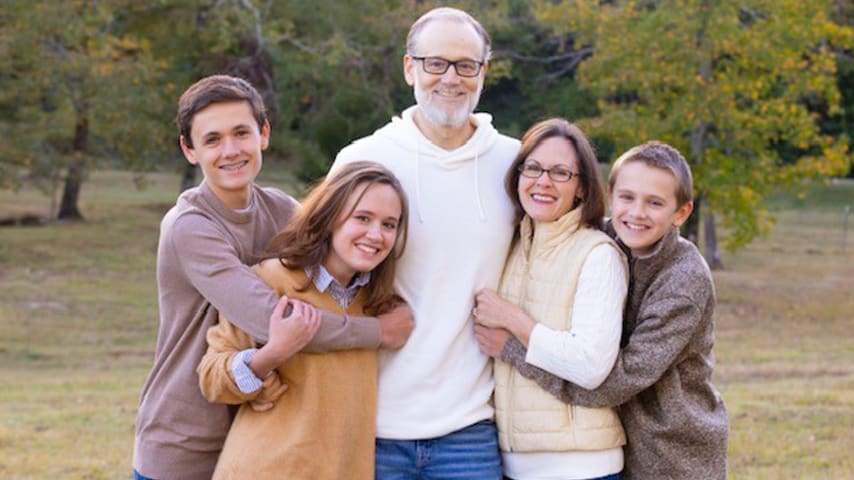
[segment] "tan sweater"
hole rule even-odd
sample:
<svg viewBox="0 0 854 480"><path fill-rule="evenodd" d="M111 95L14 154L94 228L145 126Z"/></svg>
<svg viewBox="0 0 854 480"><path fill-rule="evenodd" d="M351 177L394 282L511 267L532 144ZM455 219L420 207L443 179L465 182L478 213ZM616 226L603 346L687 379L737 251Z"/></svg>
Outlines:
<svg viewBox="0 0 854 480"><path fill-rule="evenodd" d="M221 317L219 324L208 331L209 348L198 368L202 394L211 401L242 404L228 434L214 474L216 479L277 478L316 480L359 479L372 479L374 474L374 445L376 416L377 354L375 350L351 350L322 354L299 353L277 368L278 380L288 385L288 389L269 411L257 412L247 403L261 393L243 394L235 384L230 366L233 358L239 351L258 346L249 336ZM301 269L286 269L274 258L255 267L260 277L280 294L305 301L325 310L346 313L329 294L318 292ZM361 314L364 297L362 290L347 310L347 314ZM295 291L301 285L309 285L304 292ZM268 381L263 388L274 388L274 384Z"/></svg>

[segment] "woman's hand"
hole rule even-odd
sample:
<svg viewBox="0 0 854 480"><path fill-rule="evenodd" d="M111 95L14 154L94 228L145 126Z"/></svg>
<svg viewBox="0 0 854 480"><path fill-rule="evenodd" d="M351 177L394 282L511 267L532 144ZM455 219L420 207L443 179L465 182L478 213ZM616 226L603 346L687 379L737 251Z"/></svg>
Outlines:
<svg viewBox="0 0 854 480"><path fill-rule="evenodd" d="M475 306L472 312L478 324L491 328L502 328L507 330L521 341L527 348L528 340L536 322L525 313L520 307L505 299L492 289L482 289L475 296Z"/></svg>
<svg viewBox="0 0 854 480"><path fill-rule="evenodd" d="M256 352L253 356L249 366L258 377L263 379L274 369L303 348L316 335L321 323L321 317L319 312L315 307L298 300L291 300L284 296L280 300L270 318L268 326L269 342ZM291 307L288 315L284 315L289 306Z"/></svg>
<svg viewBox="0 0 854 480"><path fill-rule="evenodd" d="M481 352L490 357L495 358L499 358L507 341L512 336L508 330L501 328L496 329L477 324L474 326L475 332L475 336L478 342Z"/></svg>

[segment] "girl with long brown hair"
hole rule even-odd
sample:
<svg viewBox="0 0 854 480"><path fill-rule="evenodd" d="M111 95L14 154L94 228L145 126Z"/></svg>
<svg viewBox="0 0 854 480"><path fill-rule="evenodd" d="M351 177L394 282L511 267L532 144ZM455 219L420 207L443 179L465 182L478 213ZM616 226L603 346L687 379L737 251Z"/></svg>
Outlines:
<svg viewBox="0 0 854 480"><path fill-rule="evenodd" d="M377 350L349 350L319 354L299 353L317 330L320 318L313 307L349 315L380 314L395 306L399 300L393 289L394 268L406 242L407 200L397 179L385 168L373 162L354 162L340 169L310 191L291 223L271 241L255 271L272 287L288 299L277 307L283 318L271 318L268 344L259 347L250 337L223 318L208 333L208 350L198 368L201 390L209 401L241 405L221 453L213 478L373 479L377 376Z"/></svg>

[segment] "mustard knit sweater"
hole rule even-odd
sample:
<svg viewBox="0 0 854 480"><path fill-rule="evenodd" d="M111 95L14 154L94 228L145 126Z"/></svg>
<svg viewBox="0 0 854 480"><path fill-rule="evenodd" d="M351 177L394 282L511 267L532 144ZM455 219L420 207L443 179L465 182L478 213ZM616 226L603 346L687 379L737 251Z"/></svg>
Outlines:
<svg viewBox="0 0 854 480"><path fill-rule="evenodd" d="M229 432L214 474L214 479L277 478L322 480L353 479L372 479L374 475L374 445L376 417L377 355L375 350L352 350L321 354L298 353L280 366L262 388L273 388L280 382L289 386L270 411L256 412L247 402L257 397L261 390L249 395L241 393L233 378L230 366L233 358L239 351L257 346L247 334L221 317L220 323L208 331L209 348L199 367L200 386L205 397L214 402L242 404ZM362 313L364 291L360 292L345 312L328 293L319 293L301 269L285 269L276 258L261 263L254 268L261 278L278 292L328 311L358 315ZM309 287L300 293L296 289L305 285Z"/></svg>

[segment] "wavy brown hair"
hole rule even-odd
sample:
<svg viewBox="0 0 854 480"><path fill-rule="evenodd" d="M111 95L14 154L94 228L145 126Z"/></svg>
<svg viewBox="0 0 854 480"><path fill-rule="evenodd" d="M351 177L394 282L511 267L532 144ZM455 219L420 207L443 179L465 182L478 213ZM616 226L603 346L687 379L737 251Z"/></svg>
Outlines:
<svg viewBox="0 0 854 480"><path fill-rule="evenodd" d="M388 256L372 271L370 281L366 286L368 297L363 310L370 315L381 313L393 307L401 299L395 294L393 285L396 263L403 252L407 239L408 205L407 198L399 181L388 169L374 162L358 161L343 166L314 186L308 194L288 225L272 239L261 256L261 260L276 258L287 268L313 268L321 264L329 252L333 230L339 223L342 216L349 216L352 212L344 212L345 208L352 195L358 195L353 205L354 209L371 185L380 184L391 186L400 198L402 208L394 247ZM308 288L308 283L299 290Z"/></svg>
<svg viewBox="0 0 854 480"><path fill-rule="evenodd" d="M548 138L557 137L566 139L574 148L578 159L578 170L579 184L583 197L579 205L573 204L572 209L582 208L580 223L591 228L601 228L602 222L605 212L605 195L600 176L595 152L588 138L577 126L562 118L551 118L537 123L530 127L522 138L522 145L505 178L505 189L516 209L516 225L520 222L525 213L518 195L518 182L521 174L518 169L527 159L531 152Z"/></svg>

